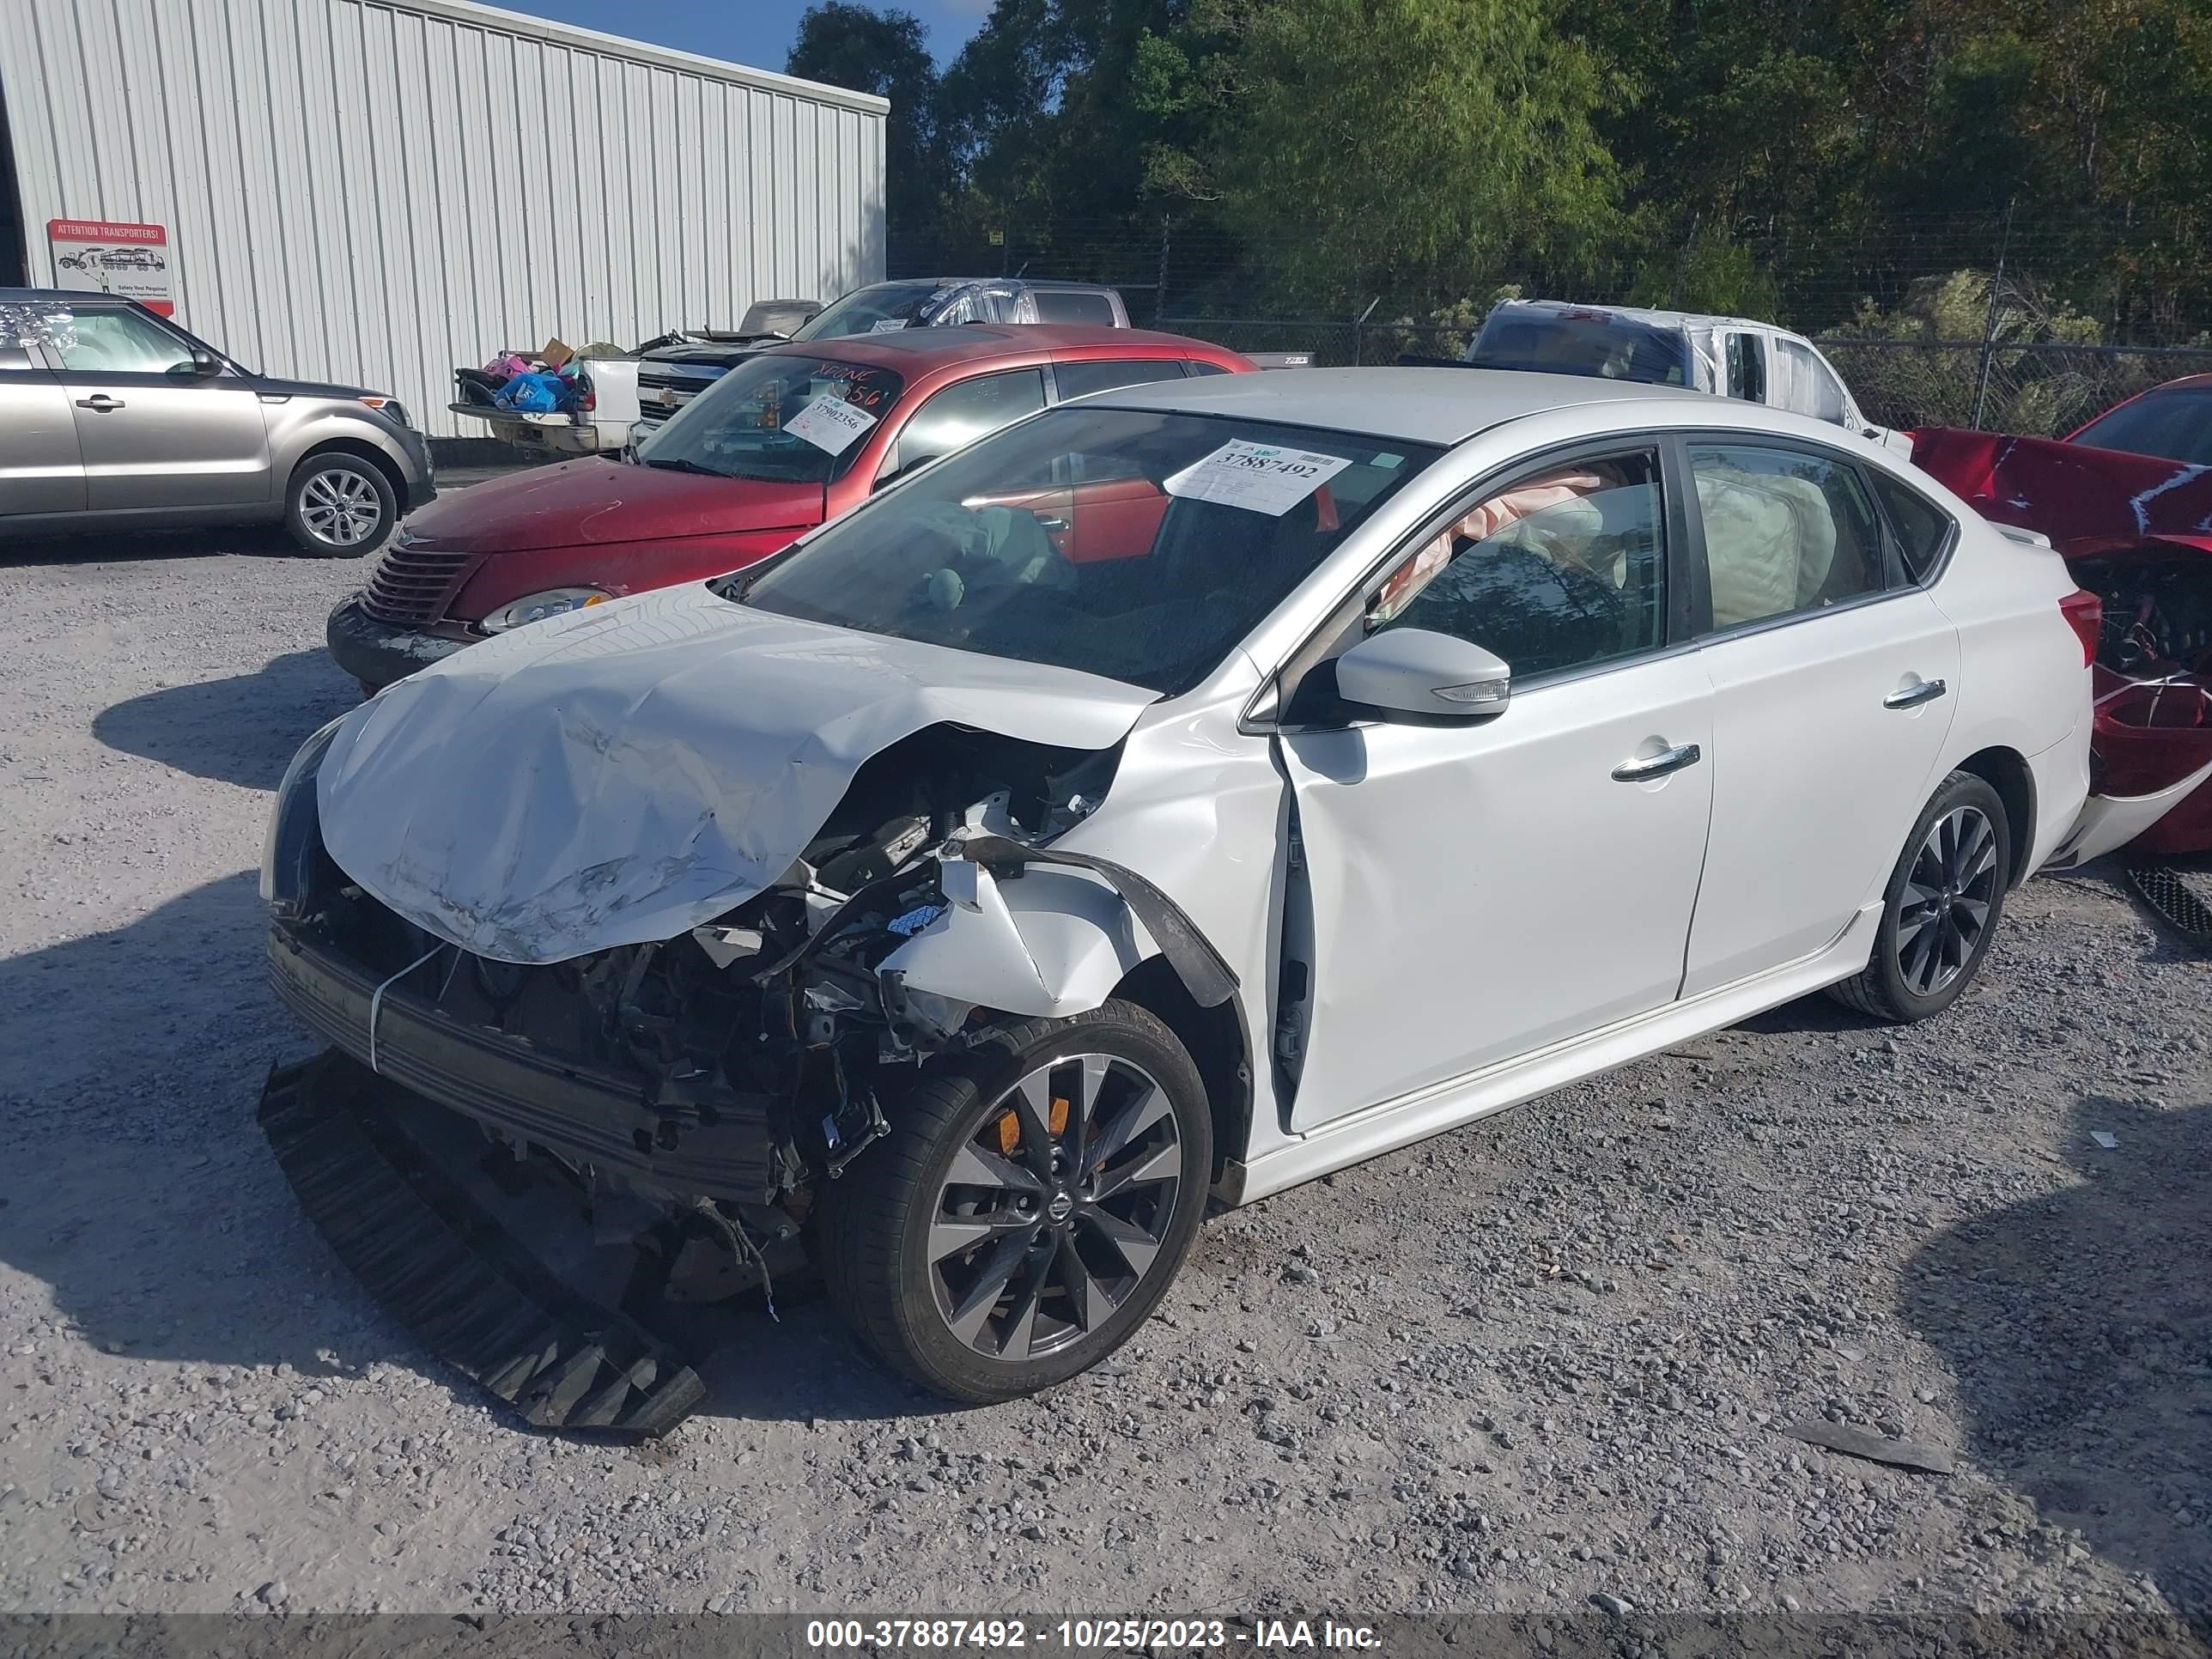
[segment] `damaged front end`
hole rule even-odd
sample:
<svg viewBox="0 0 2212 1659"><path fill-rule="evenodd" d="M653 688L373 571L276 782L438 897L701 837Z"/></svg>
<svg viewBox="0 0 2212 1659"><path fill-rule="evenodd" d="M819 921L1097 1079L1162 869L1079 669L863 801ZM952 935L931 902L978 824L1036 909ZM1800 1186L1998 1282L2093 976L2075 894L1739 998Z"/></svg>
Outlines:
<svg viewBox="0 0 2212 1659"><path fill-rule="evenodd" d="M280 997L337 1051L272 1079L263 1118L310 1212L348 1261L404 1316L410 1300L436 1313L424 1336L537 1421L659 1431L671 1414L649 1384L672 1376L675 1352L651 1346L668 1310L763 1290L803 1265L812 1196L883 1134L897 1081L979 1041L994 1020L1101 1000L1138 961L1164 952L1206 1004L1230 995L1235 980L1172 906L1132 872L1048 845L1096 807L1111 781L1119 751L1067 749L940 723L902 738L860 767L838 805L780 879L726 911L671 937L536 964L501 961L449 942L401 915L343 871L325 848L313 778L331 736L310 741L284 786L264 864L271 977ZM629 1259L608 1318L639 1332L558 1388L548 1375L591 1343L496 1339L441 1340L469 1323L433 1285L390 1282L390 1260L349 1182L385 1193L381 1206L437 1211L445 1233L512 1236L490 1212L526 1186L559 1195L569 1218ZM474 1151L423 1146L422 1102L465 1119ZM510 1307L541 1304L504 1280L478 1287ZM542 1267L554 1252L522 1241ZM502 1323L490 1306L473 1323Z"/></svg>

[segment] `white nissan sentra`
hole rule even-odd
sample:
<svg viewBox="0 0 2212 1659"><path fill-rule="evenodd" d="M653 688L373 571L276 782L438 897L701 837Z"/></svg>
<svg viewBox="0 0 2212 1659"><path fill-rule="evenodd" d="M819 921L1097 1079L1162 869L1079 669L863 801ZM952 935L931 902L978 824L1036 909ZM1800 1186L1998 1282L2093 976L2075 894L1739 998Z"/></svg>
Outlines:
<svg viewBox="0 0 2212 1659"><path fill-rule="evenodd" d="M866 1345L933 1390L982 1401L1050 1386L1112 1352L1163 1296L1207 1208L1272 1194L1824 988L1879 1021L1938 1014L1972 982L2014 884L2063 851L2087 795L2094 605L2047 548L2001 534L1908 464L1832 427L1750 404L1601 380L1440 368L1313 372L1147 384L1044 411L902 479L853 514L736 575L611 603L501 635L398 684L313 738L283 786L265 870L275 983L332 1051L273 1078L263 1117L309 1209L365 1277L535 1419L658 1427L685 1404L647 1305L750 1293L808 1258ZM455 1258L405 1267L373 1249L377 1205L453 1210L489 1136L517 1181L566 1193L639 1262L622 1317L591 1322L525 1271L493 1281Z"/></svg>

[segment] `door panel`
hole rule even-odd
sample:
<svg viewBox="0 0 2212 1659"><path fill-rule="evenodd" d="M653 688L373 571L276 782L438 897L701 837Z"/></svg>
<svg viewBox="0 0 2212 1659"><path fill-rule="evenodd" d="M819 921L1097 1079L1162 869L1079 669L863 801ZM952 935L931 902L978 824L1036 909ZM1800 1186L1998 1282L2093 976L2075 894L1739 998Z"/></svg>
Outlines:
<svg viewBox="0 0 2212 1659"><path fill-rule="evenodd" d="M1279 736L1279 753L1295 793L1312 921L1313 998L1291 1123L1298 1130L1664 1005L1676 996L1706 842L1713 766L1696 763L1645 782L1616 781L1615 768L1680 744L1712 753L1711 691L1697 653L1680 652L1517 693L1502 715L1478 726L1377 725Z"/></svg>
<svg viewBox="0 0 2212 1659"><path fill-rule="evenodd" d="M28 366L28 357L0 343L0 515L78 512L86 507L86 483L70 399L56 375Z"/></svg>
<svg viewBox="0 0 2212 1659"><path fill-rule="evenodd" d="M1944 683L1947 694L1958 690L1960 658L1956 630L1926 594L1915 587L1879 600L1703 647L1714 694L1713 831L1704 889L1692 932L1685 996L1807 956L1835 939L1862 904L1880 895L1917 813L1939 781L1935 775L1958 699L1953 694L1925 697L1923 684Z"/></svg>
<svg viewBox="0 0 2212 1659"><path fill-rule="evenodd" d="M263 409L253 388L231 375L179 385L161 375L71 373L64 376L84 465L88 507L94 510L266 504L273 496L270 456Z"/></svg>
<svg viewBox="0 0 2212 1659"><path fill-rule="evenodd" d="M1686 966L1685 996L1799 959L1830 943L1882 888L1934 780L1958 699L1960 657L1956 629L1922 589L1910 584L1854 463L1821 448L1747 437L1688 443L1707 625L1721 630L1701 643L1714 693L1713 835Z"/></svg>
<svg viewBox="0 0 2212 1659"><path fill-rule="evenodd" d="M88 507L95 510L267 504L274 495L266 422L258 393L247 381L227 370L201 379L191 376L192 347L156 321L129 307L72 301L68 329L56 332L50 345L61 359L61 381L70 404L85 473Z"/></svg>

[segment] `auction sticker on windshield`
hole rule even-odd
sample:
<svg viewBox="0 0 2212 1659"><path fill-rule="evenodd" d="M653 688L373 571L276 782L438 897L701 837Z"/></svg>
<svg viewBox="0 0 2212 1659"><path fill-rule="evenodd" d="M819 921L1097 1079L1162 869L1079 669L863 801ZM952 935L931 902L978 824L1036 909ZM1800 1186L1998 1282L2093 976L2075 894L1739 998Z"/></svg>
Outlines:
<svg viewBox="0 0 2212 1659"><path fill-rule="evenodd" d="M1277 517L1283 514L1352 463L1348 459L1281 447L1234 440L1164 482L1164 489L1171 495L1234 506Z"/></svg>
<svg viewBox="0 0 2212 1659"><path fill-rule="evenodd" d="M835 393L819 394L786 422L782 429L834 455L841 453L876 424L877 416L848 403Z"/></svg>

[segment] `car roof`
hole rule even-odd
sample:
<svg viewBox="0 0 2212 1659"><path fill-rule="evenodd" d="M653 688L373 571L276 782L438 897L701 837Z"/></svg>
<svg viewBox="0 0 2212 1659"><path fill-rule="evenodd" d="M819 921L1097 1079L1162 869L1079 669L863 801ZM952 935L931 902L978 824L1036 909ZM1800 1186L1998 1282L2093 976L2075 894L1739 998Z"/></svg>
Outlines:
<svg viewBox="0 0 2212 1659"><path fill-rule="evenodd" d="M853 292L863 292L883 288L906 288L927 286L938 289L976 285L1029 289L1078 289L1098 292L1116 292L1111 285L1076 280L1043 277L936 276L886 279L865 285Z"/></svg>
<svg viewBox="0 0 2212 1659"><path fill-rule="evenodd" d="M1574 313L1593 314L1620 319L1664 330L1677 330L1692 325L1711 328L1749 328L1784 334L1791 332L1771 321L1734 316L1692 313L1612 304L1588 303L1553 300L1516 300L1501 301L1496 309L1513 308L1540 311L1556 316Z"/></svg>
<svg viewBox="0 0 2212 1659"><path fill-rule="evenodd" d="M97 290L0 287L0 303L64 302L75 304L100 302L125 305L135 303L126 296Z"/></svg>
<svg viewBox="0 0 2212 1659"><path fill-rule="evenodd" d="M1449 446L1504 422L1554 410L1624 402L1693 402L1710 416L1711 398L1672 387L1561 374L1452 367L1279 370L1150 383L1086 398L1085 407L1112 406L1224 416L1322 428L1408 441ZM1763 406L1747 404L1731 417L1764 415Z"/></svg>
<svg viewBox="0 0 2212 1659"><path fill-rule="evenodd" d="M908 376L963 362L1098 348L1116 348L1114 355L1133 356L1218 357L1224 349L1185 337L1149 331L1085 324L973 325L914 328L810 341L792 341L766 349L764 355L802 355L855 362L894 369Z"/></svg>

